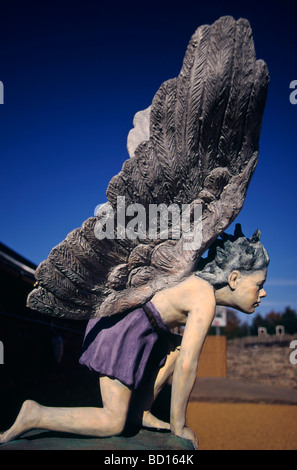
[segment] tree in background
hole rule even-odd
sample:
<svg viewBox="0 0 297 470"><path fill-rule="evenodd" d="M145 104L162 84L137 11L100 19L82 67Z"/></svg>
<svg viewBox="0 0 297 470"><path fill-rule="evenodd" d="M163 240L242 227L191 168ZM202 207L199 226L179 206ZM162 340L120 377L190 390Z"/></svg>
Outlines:
<svg viewBox="0 0 297 470"><path fill-rule="evenodd" d="M289 334L293 334L297 333L297 312L288 306L283 313L275 312L273 311L267 314L264 318L260 315L258 315L254 318L252 323L251 330L252 335L258 335L258 327L267 327L267 334L275 334L275 328L278 324L284 326L285 333Z"/></svg>
<svg viewBox="0 0 297 470"><path fill-rule="evenodd" d="M275 334L275 329L277 325L284 325L282 313L272 311L265 316L265 325L267 329L268 334Z"/></svg>
<svg viewBox="0 0 297 470"><path fill-rule="evenodd" d="M293 334L297 332L297 312L289 307L286 307L285 311L282 316L283 323L285 330L285 332L289 334Z"/></svg>
<svg viewBox="0 0 297 470"><path fill-rule="evenodd" d="M236 311L227 308L227 327L220 327L220 334L225 336L229 339L246 336L250 335L249 330L249 325L246 323L241 324L241 320L237 317ZM212 335L216 335L217 333L216 327L211 327L209 334Z"/></svg>
<svg viewBox="0 0 297 470"><path fill-rule="evenodd" d="M251 325L246 322L242 323L238 317L236 311L228 309L227 312L227 326L220 329L220 334L225 335L229 340L236 337L257 336L259 327L265 327L268 334L275 334L275 330L276 326L281 325L285 327L285 333L289 334L293 334L297 333L297 312L288 306L285 309L283 313L273 311L267 314L263 317L262 315L258 314L254 316ZM216 334L216 330L213 326L210 331L212 335Z"/></svg>
<svg viewBox="0 0 297 470"><path fill-rule="evenodd" d="M227 339L231 339L236 337L241 336L240 331L240 326L241 322L237 315L235 311L227 309L227 325L224 329L224 334L226 335Z"/></svg>

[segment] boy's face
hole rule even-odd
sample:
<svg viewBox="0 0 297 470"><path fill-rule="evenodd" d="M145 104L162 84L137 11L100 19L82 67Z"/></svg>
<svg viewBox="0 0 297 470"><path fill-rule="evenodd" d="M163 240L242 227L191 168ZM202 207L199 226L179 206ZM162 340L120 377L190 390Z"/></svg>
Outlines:
<svg viewBox="0 0 297 470"><path fill-rule="evenodd" d="M266 297L266 293L263 287L266 280L267 272L267 268L255 271L249 274L244 274L238 273L236 279L233 279L233 286L231 283L230 286L233 290L232 294L235 308L245 313L253 313L256 307L260 304L261 298Z"/></svg>

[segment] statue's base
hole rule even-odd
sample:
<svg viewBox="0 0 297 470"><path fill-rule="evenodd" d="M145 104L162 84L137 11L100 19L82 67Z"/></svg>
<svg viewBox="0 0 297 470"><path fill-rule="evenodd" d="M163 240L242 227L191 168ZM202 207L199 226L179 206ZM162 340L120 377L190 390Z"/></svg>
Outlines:
<svg viewBox="0 0 297 470"><path fill-rule="evenodd" d="M161 431L142 429L136 432L129 431L124 433L124 435L107 438L98 438L40 430L27 433L20 438L0 446L0 450L91 450L114 451L147 450L163 450L168 451L172 450L179 451L194 450L193 446L190 441L178 437L167 431Z"/></svg>

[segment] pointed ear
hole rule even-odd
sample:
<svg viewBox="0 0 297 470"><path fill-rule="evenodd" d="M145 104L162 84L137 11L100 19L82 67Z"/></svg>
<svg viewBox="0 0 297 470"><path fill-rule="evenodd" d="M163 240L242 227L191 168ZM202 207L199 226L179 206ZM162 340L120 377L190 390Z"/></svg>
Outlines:
<svg viewBox="0 0 297 470"><path fill-rule="evenodd" d="M250 239L250 243L256 243L260 240L261 236L261 231L258 229L257 229Z"/></svg>
<svg viewBox="0 0 297 470"><path fill-rule="evenodd" d="M237 286L238 281L241 277L241 273L237 270L235 270L231 272L228 277L228 283L231 290L235 290Z"/></svg>

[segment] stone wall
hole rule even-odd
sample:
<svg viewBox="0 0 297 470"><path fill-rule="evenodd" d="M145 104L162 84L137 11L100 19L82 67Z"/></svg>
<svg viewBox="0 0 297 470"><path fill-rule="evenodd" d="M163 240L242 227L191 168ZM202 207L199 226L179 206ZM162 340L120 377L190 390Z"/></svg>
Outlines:
<svg viewBox="0 0 297 470"><path fill-rule="evenodd" d="M227 341L227 378L254 383L262 383L268 385L284 386L290 388L297 388L297 364L290 363L290 356L293 350L289 347L291 342L297 339L297 335L285 335L281 338L274 335L269 335L266 337L249 337L231 340Z"/></svg>

